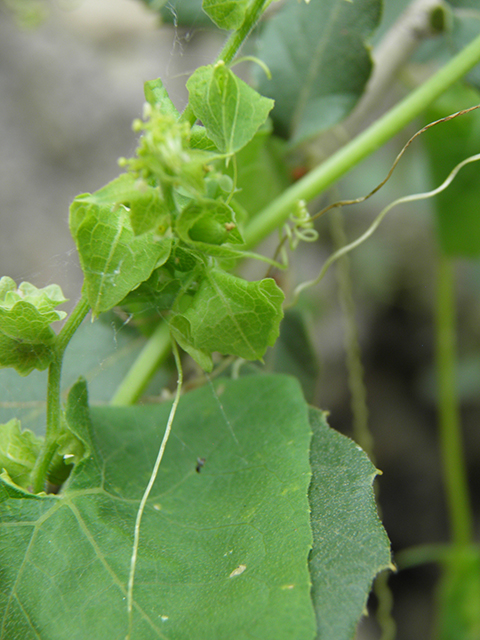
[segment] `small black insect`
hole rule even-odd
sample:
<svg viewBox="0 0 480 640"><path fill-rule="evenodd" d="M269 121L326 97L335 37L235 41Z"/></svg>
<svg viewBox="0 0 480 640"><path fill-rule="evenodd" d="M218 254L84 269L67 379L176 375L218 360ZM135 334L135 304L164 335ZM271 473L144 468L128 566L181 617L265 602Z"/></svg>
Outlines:
<svg viewBox="0 0 480 640"><path fill-rule="evenodd" d="M197 459L196 472L199 473L204 465L205 465L206 460L202 457L198 457Z"/></svg>

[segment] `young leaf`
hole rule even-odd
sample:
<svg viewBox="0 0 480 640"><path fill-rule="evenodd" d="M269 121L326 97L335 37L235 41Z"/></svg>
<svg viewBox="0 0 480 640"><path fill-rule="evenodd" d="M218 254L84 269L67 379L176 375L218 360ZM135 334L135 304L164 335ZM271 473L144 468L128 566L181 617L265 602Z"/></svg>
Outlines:
<svg viewBox="0 0 480 640"><path fill-rule="evenodd" d="M214 200L202 200L188 205L182 212L176 224L176 230L180 238L187 243L195 243L199 242L217 245L227 242L233 244L243 244L243 239L237 227L233 210L227 204Z"/></svg>
<svg viewBox="0 0 480 640"><path fill-rule="evenodd" d="M274 102L260 95L239 78L221 61L214 65L204 66L197 69L187 82L187 88L189 92L189 102L197 118L201 120L206 129L207 135L215 144L220 151L229 155L238 151L251 140L258 128L265 122Z"/></svg>
<svg viewBox="0 0 480 640"><path fill-rule="evenodd" d="M21 430L20 421L13 419L5 424L0 424L0 474L6 471L10 479L16 484L26 489L30 483L30 475L41 449L42 441L29 430Z"/></svg>
<svg viewBox="0 0 480 640"><path fill-rule="evenodd" d="M231 30L238 28L242 23L244 19L246 9L250 0L202 0L202 6L203 10L220 29Z"/></svg>
<svg viewBox="0 0 480 640"><path fill-rule="evenodd" d="M132 640L152 640L170 638L213 640L256 638L282 640L313 640L315 633L307 560L311 542L308 501L310 428L307 407L297 382L284 376L251 376L235 381L217 381L215 391L207 386L181 399L170 440L142 522L134 590ZM33 496L0 481L0 553L2 557L2 588L0 592L0 637L27 640L125 639L127 632L126 592L136 512L155 458L170 407L163 405L117 409L105 407L91 410L95 436L91 455L75 467L63 492L57 496ZM78 428L89 429L89 418L82 400ZM198 457L205 460L200 472L196 471Z"/></svg>
<svg viewBox="0 0 480 640"><path fill-rule="evenodd" d="M88 404L88 396L85 378L80 378L71 388L68 395L65 416L62 432L57 440L58 448L48 471L48 481L54 485L61 486L71 473L73 465L77 465L83 460L89 457L94 449L93 445Z"/></svg>
<svg viewBox="0 0 480 640"><path fill-rule="evenodd" d="M307 3L289 0L281 11L268 22L259 40L259 56L271 70L271 79L267 79L263 73L258 74L260 92L275 99L275 107L271 115L278 133L297 142L314 135L336 123L348 114L362 93L371 71L372 63L365 41L379 22L382 4L380 0L356 0L350 3L343 0L325 0Z"/></svg>
<svg viewBox="0 0 480 640"><path fill-rule="evenodd" d="M356 626L365 609L373 578L382 570L392 568L389 541L385 531L378 518L372 484L377 471L363 451L352 441L327 426L324 413L311 407L310 418L313 434L310 458L312 471L312 479L309 491L313 537L313 546L309 561L312 584L312 597L317 619L317 640L349 640L354 637Z"/></svg>
<svg viewBox="0 0 480 640"><path fill-rule="evenodd" d="M65 318L65 312L55 310L56 306L66 301L58 285L50 285L42 289L38 289L32 284L23 281L17 289L15 282L10 277L1 277L0 282L0 367L13 367L21 375L26 376L34 369L42 370L48 367L53 357L53 348L56 336L49 324Z"/></svg>
<svg viewBox="0 0 480 640"><path fill-rule="evenodd" d="M135 288L149 277L153 270L167 260L170 252L171 240L167 238L160 241L155 240L152 231L136 237L131 226L129 213L123 205L100 204L95 194L86 194L77 196L70 208L70 229L77 246L81 264L85 277L85 288L89 303L95 316L121 302L128 292Z"/></svg>
<svg viewBox="0 0 480 640"><path fill-rule="evenodd" d="M131 224L135 235L140 235L149 231L154 231L158 235L165 235L170 225L170 213L167 205L158 187L153 187L131 173L123 173L90 196L99 205L103 205L113 208L123 204L128 210Z"/></svg>
<svg viewBox="0 0 480 640"><path fill-rule="evenodd" d="M256 282L249 282L218 269L207 270L189 307L185 310L175 309L169 321L174 337L185 350L203 367L209 370L211 365L205 366L212 352L217 351L225 355L233 355L250 360L262 359L268 346L273 346L279 333L279 323L283 316L282 307L284 296L273 279L266 279ZM203 354L207 360L199 361L197 352Z"/></svg>

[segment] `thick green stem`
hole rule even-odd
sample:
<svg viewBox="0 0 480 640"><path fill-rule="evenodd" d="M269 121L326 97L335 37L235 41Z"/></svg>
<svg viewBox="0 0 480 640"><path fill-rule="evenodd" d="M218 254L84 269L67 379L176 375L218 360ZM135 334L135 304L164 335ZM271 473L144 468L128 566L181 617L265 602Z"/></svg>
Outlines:
<svg viewBox="0 0 480 640"><path fill-rule="evenodd" d="M242 25L229 36L224 46L216 58L216 62L223 60L227 65L232 62L235 56L256 25L271 0L255 0L248 8ZM186 121L193 125L197 119L191 107L188 103L181 116L181 121Z"/></svg>
<svg viewBox="0 0 480 640"><path fill-rule="evenodd" d="M46 420L46 433L43 447L32 473L32 489L35 494L44 489L48 469L57 447L57 440L61 427L61 374L64 352L70 340L87 314L90 308L86 298L82 297L68 318L57 338L55 346L55 355L49 367L48 378Z"/></svg>
<svg viewBox="0 0 480 640"><path fill-rule="evenodd" d="M244 233L247 248L253 247L284 223L299 200L310 201L334 183L362 160L374 152L399 132L449 87L462 77L480 61L480 35L447 64L403 100L375 122L366 130L284 192L265 209L252 219Z"/></svg>
<svg viewBox="0 0 480 640"><path fill-rule="evenodd" d="M454 273L450 258L440 255L438 263L436 319L436 354L439 404L438 411L441 450L451 530L454 544L460 546L465 546L471 543L473 538L473 522L468 487L465 460L463 450L459 404L456 387L456 350Z"/></svg>
<svg viewBox="0 0 480 640"><path fill-rule="evenodd" d="M171 339L168 324L161 321L149 339L127 375L122 381L110 402L112 406L124 406L131 405L138 401L149 382L161 363L164 361L171 351Z"/></svg>

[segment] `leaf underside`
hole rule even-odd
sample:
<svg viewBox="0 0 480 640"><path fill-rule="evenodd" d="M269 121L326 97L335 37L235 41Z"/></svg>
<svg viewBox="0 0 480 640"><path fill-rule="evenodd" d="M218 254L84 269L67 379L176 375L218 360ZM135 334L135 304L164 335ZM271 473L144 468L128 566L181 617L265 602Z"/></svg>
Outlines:
<svg viewBox="0 0 480 640"><path fill-rule="evenodd" d="M262 71L257 73L260 94L274 98L275 104L272 116L277 132L296 143L314 135L338 122L347 115L363 92L372 68L371 58L365 42L380 20L381 0L356 0L350 3L343 0L326 0L307 3L289 0L281 11L268 22L259 42L259 56L269 68L272 76L271 80L267 79Z"/></svg>
<svg viewBox="0 0 480 640"><path fill-rule="evenodd" d="M313 431L311 455L312 477L309 493L312 516L313 548L308 561L312 578L312 597L317 619L317 640L350 640L354 637L356 626L365 609L373 578L382 570L392 568L389 541L385 531L378 518L372 484L377 471L364 452L353 441L328 427L324 413L311 407L310 420Z"/></svg>

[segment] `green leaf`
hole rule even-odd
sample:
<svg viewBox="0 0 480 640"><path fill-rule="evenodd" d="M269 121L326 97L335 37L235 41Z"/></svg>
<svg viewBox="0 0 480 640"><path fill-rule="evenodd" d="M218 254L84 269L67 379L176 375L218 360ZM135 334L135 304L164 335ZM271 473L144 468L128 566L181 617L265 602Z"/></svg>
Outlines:
<svg viewBox="0 0 480 640"><path fill-rule="evenodd" d="M259 72L259 92L275 99L275 107L271 115L277 132L296 143L314 135L338 122L348 114L363 92L371 71L372 63L365 41L379 22L381 11L381 0L356 0L352 2L341 0L325 0L308 3L288 0L283 9L268 22L259 40L259 56L271 70L271 81Z"/></svg>
<svg viewBox="0 0 480 640"><path fill-rule="evenodd" d="M197 118L201 120L206 129L207 134L220 151L229 155L238 151L250 141L259 127L266 121L268 114L274 105L273 101L263 97L236 76L221 61L214 65L204 66L197 69L187 82L187 88L189 92L189 102Z"/></svg>
<svg viewBox="0 0 480 640"><path fill-rule="evenodd" d="M142 521L135 584L132 640L178 639L213 640L260 638L264 640L313 640L315 633L307 560L311 542L308 501L310 428L307 407L297 382L287 377L251 376L235 381L218 380L214 387L206 387L182 397L162 464ZM39 640L125 639L127 631L126 593L137 508L152 468L170 409L169 405L121 408L98 408L92 411L95 440L92 455L75 467L62 495L36 496L21 492L4 482L0 483L0 551L2 558L2 588L0 593L1 633L5 639ZM89 420L82 400L78 422L89 432ZM206 461L197 474L197 457Z"/></svg>
<svg viewBox="0 0 480 640"><path fill-rule="evenodd" d="M23 488L27 488L30 483L30 475L41 449L42 440L36 437L31 431L27 430L22 431L20 421L13 419L5 424L0 424L0 474L6 471L10 479L15 483Z"/></svg>
<svg viewBox="0 0 480 640"><path fill-rule="evenodd" d="M55 310L56 306L66 302L59 285L50 285L42 289L38 289L32 284L25 282L21 283L18 289L14 281L8 277L1 277L0 282L0 367L12 367L21 375L26 376L34 369L42 370L48 367L54 355L53 351L56 335L49 325L64 318L65 312Z"/></svg>
<svg viewBox="0 0 480 640"><path fill-rule="evenodd" d="M174 310L169 322L173 335L180 345L184 349L206 370L211 370L211 352L218 351L225 355L234 355L249 360L257 360L263 357L268 346L273 346L279 333L279 323L283 316L282 307L284 295L272 278L254 282L248 282L218 269L212 269L207 271L189 307L185 310L178 307ZM204 358L201 362L197 353L203 354Z"/></svg>
<svg viewBox="0 0 480 640"><path fill-rule="evenodd" d="M328 427L324 413L311 407L310 420L313 431L311 454L312 481L309 492L313 538L313 548L310 555L309 563L312 582L312 597L317 619L317 640L351 640L354 636L357 623L364 612L372 581L376 574L385 569L392 568L388 538L378 518L372 485L377 471L363 451L351 440Z"/></svg>
<svg viewBox="0 0 480 640"><path fill-rule="evenodd" d="M220 29L231 30L238 28L243 22L246 10L250 0L202 0L202 6L203 10Z"/></svg>
<svg viewBox="0 0 480 640"><path fill-rule="evenodd" d="M237 227L233 210L227 204L214 200L202 200L188 205L182 212L176 224L176 230L180 238L187 243L204 243L220 245L226 242L234 244L243 244L243 239Z"/></svg>
<svg viewBox="0 0 480 640"><path fill-rule="evenodd" d="M433 202L436 219L436 224L440 246L444 254L453 257L468 257L472 258L480 256L480 218L479 213L480 191L480 163L476 162L462 168L448 188L436 196ZM480 146L480 113L475 111L448 122L437 125L424 134L424 141L427 150L432 179L432 188L439 186L457 164L471 155L478 153ZM457 85L438 100L425 114L428 123L479 102L480 98L478 91Z"/></svg>
<svg viewBox="0 0 480 640"><path fill-rule="evenodd" d="M437 593L437 637L441 640L475 640L480 637L480 552L478 548L472 547L451 552L446 564Z"/></svg>
<svg viewBox="0 0 480 640"><path fill-rule="evenodd" d="M62 424L62 432L57 440L58 447L48 471L48 481L54 485L61 486L71 473L72 467L91 455L94 448L92 438L88 405L88 396L85 378L80 378L69 391L66 405L65 418Z"/></svg>
<svg viewBox="0 0 480 640"><path fill-rule="evenodd" d="M85 291L94 315L110 309L121 301L128 293L149 277L155 267L159 266L167 260L170 252L171 239L156 241L152 231L136 237L131 226L129 214L125 207L99 203L95 194L84 194L76 198L70 208L70 226L72 235L76 243L85 280Z"/></svg>

